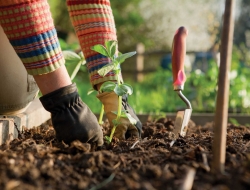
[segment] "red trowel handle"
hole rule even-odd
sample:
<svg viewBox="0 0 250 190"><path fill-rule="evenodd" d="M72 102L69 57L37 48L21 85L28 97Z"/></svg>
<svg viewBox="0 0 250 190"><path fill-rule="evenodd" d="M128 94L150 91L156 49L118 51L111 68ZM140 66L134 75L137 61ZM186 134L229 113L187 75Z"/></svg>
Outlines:
<svg viewBox="0 0 250 190"><path fill-rule="evenodd" d="M172 66L173 78L173 82L174 90L183 90L186 78L184 70L184 64L186 52L186 39L188 32L186 28L184 27L180 27L176 32L173 40L172 49Z"/></svg>

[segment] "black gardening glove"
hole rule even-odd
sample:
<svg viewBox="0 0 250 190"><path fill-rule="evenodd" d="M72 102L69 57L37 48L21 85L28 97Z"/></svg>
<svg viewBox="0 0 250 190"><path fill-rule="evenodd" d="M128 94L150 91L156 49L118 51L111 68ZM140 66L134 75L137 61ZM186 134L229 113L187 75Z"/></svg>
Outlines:
<svg viewBox="0 0 250 190"><path fill-rule="evenodd" d="M69 143L75 140L79 140L83 142L96 143L100 147L103 143L103 133L99 125L96 117L91 111L87 105L83 102L79 96L76 85L72 84L45 95L40 98L41 103L47 111L51 112L51 117L53 126L55 130L57 139L61 141L62 139L65 143Z"/></svg>
<svg viewBox="0 0 250 190"><path fill-rule="evenodd" d="M115 131L114 136L120 139L125 139L131 137L136 137L141 138L142 124L139 120L134 111L129 105L127 101L127 95L124 95L122 98L123 111L124 109L128 113L136 120L136 124L131 124L128 118L125 118L121 117L119 121L120 123L117 127ZM113 120L116 119L117 115L113 113L113 111L117 111L118 107L118 96L116 93L112 92L104 92L102 93L97 95L97 98L101 101L104 106L104 110L107 117L109 121L111 128L113 127Z"/></svg>

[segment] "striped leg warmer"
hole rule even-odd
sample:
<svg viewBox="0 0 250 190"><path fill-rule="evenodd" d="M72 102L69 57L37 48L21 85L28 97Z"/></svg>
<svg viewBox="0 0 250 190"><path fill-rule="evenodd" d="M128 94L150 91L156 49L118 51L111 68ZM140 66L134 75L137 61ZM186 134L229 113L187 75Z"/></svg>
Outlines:
<svg viewBox="0 0 250 190"><path fill-rule="evenodd" d="M83 52L87 62L87 66L90 76L90 81L93 86L102 82L112 80L116 80L114 72L109 72L106 76L102 77L96 72L105 65L112 61L108 58L91 50L91 47L97 44L103 44L104 46L105 41L113 40L117 40L115 25L113 16L109 0L67 0L67 5L71 20L73 26L77 35Z"/></svg>
<svg viewBox="0 0 250 190"><path fill-rule="evenodd" d="M32 75L46 74L55 70L65 63L58 40L56 32L51 15L49 6L46 0L0 0L0 23L3 28L5 33L16 52L22 61L28 73Z"/></svg>

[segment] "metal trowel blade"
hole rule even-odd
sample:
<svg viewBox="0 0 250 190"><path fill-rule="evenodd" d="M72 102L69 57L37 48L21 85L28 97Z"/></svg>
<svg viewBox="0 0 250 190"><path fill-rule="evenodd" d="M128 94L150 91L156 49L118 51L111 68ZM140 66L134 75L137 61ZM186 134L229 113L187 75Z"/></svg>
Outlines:
<svg viewBox="0 0 250 190"><path fill-rule="evenodd" d="M175 139L170 143L171 147L179 136L184 137L186 135L188 127L188 124L191 116L192 110L193 109L184 109L186 110L178 111L177 113L174 125L174 128L173 132L175 135Z"/></svg>

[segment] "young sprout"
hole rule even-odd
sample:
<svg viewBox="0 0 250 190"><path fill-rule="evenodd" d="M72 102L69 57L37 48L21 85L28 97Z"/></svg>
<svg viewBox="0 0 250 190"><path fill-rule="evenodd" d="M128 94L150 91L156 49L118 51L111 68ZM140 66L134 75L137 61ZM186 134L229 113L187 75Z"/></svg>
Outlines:
<svg viewBox="0 0 250 190"><path fill-rule="evenodd" d="M136 124L136 120L128 113L124 110L122 110L122 96L127 94L130 95L134 92L132 86L126 83L122 83L121 74L121 63L122 63L128 58L136 54L136 51L123 54L119 52L117 57L117 41L112 40L110 41L105 42L105 46L98 44L92 47L91 49L111 59L111 63L109 63L98 70L98 74L102 76L108 75L107 74L111 71L115 72L116 81L118 82L112 82L110 81L104 82L100 88L101 93L102 92L110 92L114 91L118 96L118 110L116 111L111 111L116 115L116 119L112 120L113 126L110 136L105 137L109 144L111 142L116 128L120 123L120 121L119 121L121 117L128 118L131 124ZM99 122L100 124L100 120L99 118Z"/></svg>
<svg viewBox="0 0 250 190"><path fill-rule="evenodd" d="M81 67L81 65L85 65L86 63L85 57L84 56L82 52L81 52L78 54L72 51L66 50L64 51L63 52L64 57L67 65L68 63L69 65L68 64L69 69L68 69L70 73L71 71L70 76L71 80L73 80L80 69Z"/></svg>

